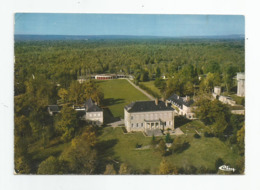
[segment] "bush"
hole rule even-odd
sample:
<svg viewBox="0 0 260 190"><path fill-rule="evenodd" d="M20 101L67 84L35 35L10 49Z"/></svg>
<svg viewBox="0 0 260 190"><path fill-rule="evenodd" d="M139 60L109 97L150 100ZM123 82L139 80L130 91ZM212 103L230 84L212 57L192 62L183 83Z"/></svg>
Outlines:
<svg viewBox="0 0 260 190"><path fill-rule="evenodd" d="M167 133L165 137L165 142L168 143L172 143L173 141L173 139L171 138L169 133Z"/></svg>
<svg viewBox="0 0 260 190"><path fill-rule="evenodd" d="M237 139L236 135L233 135L229 137L229 140L230 144L236 144L237 143Z"/></svg>
<svg viewBox="0 0 260 190"><path fill-rule="evenodd" d="M194 138L197 138L198 139L202 137L200 135L196 133L195 135L194 133Z"/></svg>
<svg viewBox="0 0 260 190"><path fill-rule="evenodd" d="M172 149L174 153L180 153L189 148L190 144L188 143L190 142L184 141L180 138L178 137L176 138L175 138L173 143L172 145Z"/></svg>
<svg viewBox="0 0 260 190"><path fill-rule="evenodd" d="M67 168L69 167L67 162L63 160L59 160L59 159L53 156L51 156L47 158L47 159L40 163L37 174L66 174L67 172Z"/></svg>
<svg viewBox="0 0 260 190"><path fill-rule="evenodd" d="M154 135L154 133L151 140L151 145L154 149L156 147L157 141L156 143L156 139Z"/></svg>
<svg viewBox="0 0 260 190"><path fill-rule="evenodd" d="M218 136L219 140L224 141L228 140L226 139L228 138L223 135L223 134L219 135Z"/></svg>
<svg viewBox="0 0 260 190"><path fill-rule="evenodd" d="M158 148L157 148L159 152L160 152L162 156L164 156L166 152L166 146L165 142L161 139L159 143Z"/></svg>
<svg viewBox="0 0 260 190"><path fill-rule="evenodd" d="M140 144L136 143L135 147L137 148L141 148L142 146L142 144Z"/></svg>
<svg viewBox="0 0 260 190"><path fill-rule="evenodd" d="M123 131L123 133L127 133L127 131L125 127L121 127Z"/></svg>
<svg viewBox="0 0 260 190"><path fill-rule="evenodd" d="M205 133L204 131L204 137L214 137L214 134L212 133L210 133L206 131Z"/></svg>
<svg viewBox="0 0 260 190"><path fill-rule="evenodd" d="M216 171L218 171L220 166L221 166L225 163L224 162L221 158L218 158L215 162L215 167Z"/></svg>

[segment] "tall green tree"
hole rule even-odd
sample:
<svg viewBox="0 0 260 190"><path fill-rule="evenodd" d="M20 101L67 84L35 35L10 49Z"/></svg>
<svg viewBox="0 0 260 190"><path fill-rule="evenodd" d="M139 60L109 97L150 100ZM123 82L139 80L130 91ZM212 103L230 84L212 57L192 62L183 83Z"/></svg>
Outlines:
<svg viewBox="0 0 260 190"><path fill-rule="evenodd" d="M58 159L59 158L53 157L55 156L51 156L47 158L47 159L40 163L37 173L40 174L65 174L67 173L66 168L68 167L66 162Z"/></svg>
<svg viewBox="0 0 260 190"><path fill-rule="evenodd" d="M245 144L245 124L237 133L237 142L240 149L240 153L243 154L244 154Z"/></svg>
<svg viewBox="0 0 260 190"><path fill-rule="evenodd" d="M221 102L217 100L213 100L213 101L209 99L209 96L205 96L201 95L201 96L196 103L197 107L195 111L196 114L198 118L202 120L205 124L209 124L210 125L216 122L216 121L221 122L221 119L224 119L228 123L231 116L231 112L229 108L226 104L222 104Z"/></svg>
<svg viewBox="0 0 260 190"><path fill-rule="evenodd" d="M69 94L67 90L63 88L61 88L60 90L59 88L58 95L64 103L68 101Z"/></svg>
<svg viewBox="0 0 260 190"><path fill-rule="evenodd" d="M79 83L78 81L72 81L70 85L68 95L69 93L69 100L77 105L79 104L83 104L85 99L86 99L85 96L84 85Z"/></svg>
<svg viewBox="0 0 260 190"><path fill-rule="evenodd" d="M165 159L163 159L160 164L159 169L159 174L164 174L162 175L171 174L177 174L178 172L177 173L177 168L170 163L170 162Z"/></svg>
<svg viewBox="0 0 260 190"><path fill-rule="evenodd" d="M66 105L64 105L61 110L60 114L60 118L57 124L56 130L62 134L62 138L64 141L68 141L74 137L75 131L75 130L78 126L77 114L75 110L73 108Z"/></svg>
<svg viewBox="0 0 260 190"><path fill-rule="evenodd" d="M230 65L224 70L223 74L223 78L227 92L231 92L230 91L234 83L233 77L235 76L237 71L238 71L236 67L231 65Z"/></svg>
<svg viewBox="0 0 260 190"><path fill-rule="evenodd" d="M83 135L75 137L71 142L71 146L62 153L61 158L69 163L69 166L72 173L83 174L93 174L96 168L97 160L97 153L92 144L88 141L87 137L89 137L89 135L83 134Z"/></svg>

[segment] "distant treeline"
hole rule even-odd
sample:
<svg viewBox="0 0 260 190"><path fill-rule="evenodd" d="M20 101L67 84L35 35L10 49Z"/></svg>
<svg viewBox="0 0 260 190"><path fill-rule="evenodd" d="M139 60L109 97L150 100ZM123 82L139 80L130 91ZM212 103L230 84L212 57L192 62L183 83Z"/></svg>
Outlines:
<svg viewBox="0 0 260 190"><path fill-rule="evenodd" d="M42 75L49 80L59 84L63 87L68 87L71 81L77 79L77 76L86 75L93 73L111 73L124 72L135 76L145 72L145 80L151 80L157 73L173 76L179 73L188 66L192 66L193 71L193 75L198 76L209 73L218 73L221 75L226 72L228 68L232 68L232 75L237 72L244 72L244 40L193 39L165 39L131 39L127 40L121 39L85 40L31 41L19 41L15 43L15 93L18 94L25 91L25 87L24 82L34 75L36 77Z"/></svg>

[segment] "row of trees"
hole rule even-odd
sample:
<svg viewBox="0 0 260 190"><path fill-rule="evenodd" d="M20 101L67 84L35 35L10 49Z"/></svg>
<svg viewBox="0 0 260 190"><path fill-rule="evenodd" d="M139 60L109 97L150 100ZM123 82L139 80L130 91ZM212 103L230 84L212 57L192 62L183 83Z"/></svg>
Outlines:
<svg viewBox="0 0 260 190"><path fill-rule="evenodd" d="M102 102L104 98L104 95L102 91L99 87L93 80L90 80L83 83L79 83L78 81L72 81L69 87L70 88L60 88L58 92L58 95L61 99L63 103L72 103L75 105L80 105L84 103L87 99L91 98L100 105Z"/></svg>
<svg viewBox="0 0 260 190"><path fill-rule="evenodd" d="M221 70L219 64L215 62L209 63L208 73L204 74L199 73L203 73L198 65L192 64L187 64L183 66L179 66L178 71L174 72L173 75L169 75L167 80L162 79L160 73L160 69L158 66L156 70L158 74L150 76L148 71L144 70L138 71L135 78L135 83L145 90L149 93L155 96L161 96L156 94L150 89L139 83L139 82L143 82L151 80L154 80L154 84L160 91L162 97L167 98L173 93L177 94L181 96L193 96L199 93L211 93L215 86L222 86L224 90L229 93L233 90L233 92L236 92L236 88L237 81L233 79L240 70L238 66L229 65L224 69Z"/></svg>

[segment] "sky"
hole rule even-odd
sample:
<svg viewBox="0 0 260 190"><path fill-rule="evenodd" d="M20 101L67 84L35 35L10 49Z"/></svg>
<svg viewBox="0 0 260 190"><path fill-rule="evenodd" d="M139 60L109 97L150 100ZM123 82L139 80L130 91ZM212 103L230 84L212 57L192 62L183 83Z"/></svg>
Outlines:
<svg viewBox="0 0 260 190"><path fill-rule="evenodd" d="M245 35L245 21L244 16L240 15L169 15L159 14L155 15L143 14L70 14L48 13L15 13L15 34L40 35L123 35L146 36L167 36L171 37L194 36L237 35Z"/></svg>

